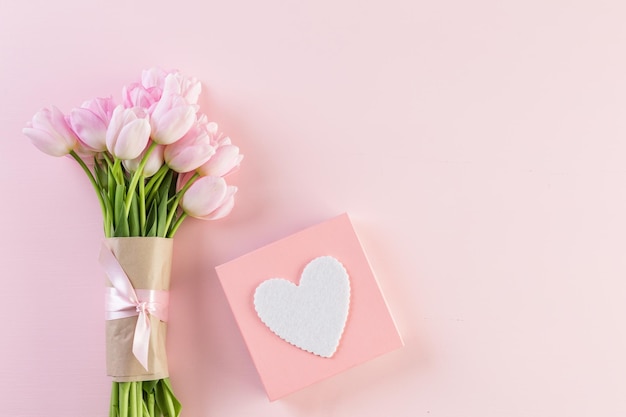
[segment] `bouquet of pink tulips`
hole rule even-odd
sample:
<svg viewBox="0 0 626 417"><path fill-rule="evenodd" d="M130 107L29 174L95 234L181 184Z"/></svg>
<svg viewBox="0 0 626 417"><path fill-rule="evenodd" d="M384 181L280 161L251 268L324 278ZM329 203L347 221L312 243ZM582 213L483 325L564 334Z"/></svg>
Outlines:
<svg viewBox="0 0 626 417"><path fill-rule="evenodd" d="M70 156L81 166L94 188L103 213L105 241L99 258L107 276L106 305L107 371L113 378L110 408L110 417L135 417L178 416L181 408L169 382L165 347L168 295L173 236L187 216L210 220L222 218L231 212L237 187L227 185L223 177L239 166L242 156L229 138L219 133L217 125L198 112L197 103L201 88L200 82L174 71L151 69L143 72L140 81L123 87L122 104L116 105L112 98L95 98L65 115L55 107L41 109L23 131L38 149L51 156Z"/></svg>

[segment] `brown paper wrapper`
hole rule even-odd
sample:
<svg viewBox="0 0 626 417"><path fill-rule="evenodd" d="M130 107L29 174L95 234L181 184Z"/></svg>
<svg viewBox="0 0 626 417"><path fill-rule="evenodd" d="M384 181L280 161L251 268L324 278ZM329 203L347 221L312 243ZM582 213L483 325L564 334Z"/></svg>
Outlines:
<svg viewBox="0 0 626 417"><path fill-rule="evenodd" d="M106 350L107 374L118 382L143 381L161 379L169 377L166 352L166 323L151 315L151 331L147 372L132 353L133 339L138 316L126 318L106 321ZM169 290L173 244L173 239L150 237L128 237L124 238L107 238L107 244L128 276L134 289L163 290ZM110 288L112 285L107 278L106 283Z"/></svg>

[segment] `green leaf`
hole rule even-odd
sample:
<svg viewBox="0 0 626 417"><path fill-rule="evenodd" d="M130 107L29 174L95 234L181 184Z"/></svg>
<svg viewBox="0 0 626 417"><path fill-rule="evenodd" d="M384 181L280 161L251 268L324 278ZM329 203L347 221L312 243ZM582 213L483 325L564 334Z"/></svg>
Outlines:
<svg viewBox="0 0 626 417"><path fill-rule="evenodd" d="M157 236L165 237L167 233L168 203L168 196L171 183L172 179L172 171L169 171L166 176L160 187L158 196L159 204L158 217Z"/></svg>
<svg viewBox="0 0 626 417"><path fill-rule="evenodd" d="M143 386L144 394L144 406L146 407L144 410L145 415L149 417L156 417L155 410L155 398L154 385L151 389L147 390L145 386L146 382L145 380ZM147 381L156 383L158 381ZM157 415L160 417L160 414Z"/></svg>
<svg viewBox="0 0 626 417"><path fill-rule="evenodd" d="M161 237L165 237L166 231L167 209L167 200L162 198L160 202L159 200L158 211L157 232L157 236Z"/></svg>
<svg viewBox="0 0 626 417"><path fill-rule="evenodd" d="M169 171L169 167L164 163L161 167L148 181L145 187L145 192L149 195L147 199L154 199L157 190L162 181L165 174Z"/></svg>
<svg viewBox="0 0 626 417"><path fill-rule="evenodd" d="M129 228L128 219L125 212L124 205L124 201L125 189L124 184L118 184L116 188L115 202L114 206L116 223L114 227L114 237L129 237L130 233Z"/></svg>
<svg viewBox="0 0 626 417"><path fill-rule="evenodd" d="M149 381L143 381L142 387L144 392L148 393L154 391L155 388L158 382L158 380L151 380Z"/></svg>
<svg viewBox="0 0 626 417"><path fill-rule="evenodd" d="M129 219L129 224L130 236L140 236L140 219L137 193L133 193L131 203L131 207Z"/></svg>
<svg viewBox="0 0 626 417"><path fill-rule="evenodd" d="M121 164L121 160L116 158L114 162L114 164L112 168L113 175L117 184L119 185L123 185L125 183L124 178L124 174L123 169Z"/></svg>
<svg viewBox="0 0 626 417"><path fill-rule="evenodd" d="M148 407L147 403L144 401L142 401L141 406L141 411L139 415L139 416L146 417L153 417L154 415L155 414L151 414L150 410Z"/></svg>
<svg viewBox="0 0 626 417"><path fill-rule="evenodd" d="M150 237L155 237L157 230L157 206L156 201L153 201L150 207L147 218L146 223L147 232L146 232L145 236Z"/></svg>
<svg viewBox="0 0 626 417"><path fill-rule="evenodd" d="M107 183L108 179L107 174L102 165L98 160L97 158L94 158L94 170L95 178L99 185L101 189L106 189L107 187Z"/></svg>
<svg viewBox="0 0 626 417"><path fill-rule="evenodd" d="M174 395L172 391L171 386L169 383L169 379L165 378L158 381L156 392L156 402L162 412L163 416L168 417L179 417L182 408L180 403Z"/></svg>
<svg viewBox="0 0 626 417"><path fill-rule="evenodd" d="M161 379L164 392L166 390L168 403L171 402L172 409L173 413L170 417L177 417L180 415L182 407L181 404L175 396L173 392L169 378Z"/></svg>
<svg viewBox="0 0 626 417"><path fill-rule="evenodd" d="M107 182L108 194L108 198L110 201L114 201L115 193L116 183L114 179L111 167L109 166L108 170L107 171Z"/></svg>
<svg viewBox="0 0 626 417"><path fill-rule="evenodd" d="M143 407L144 416L149 417L161 417L161 414L157 407L155 409L155 391L158 380L151 380L149 381L143 381L142 384L143 397L143 401L144 409ZM158 414L154 412L158 411Z"/></svg>

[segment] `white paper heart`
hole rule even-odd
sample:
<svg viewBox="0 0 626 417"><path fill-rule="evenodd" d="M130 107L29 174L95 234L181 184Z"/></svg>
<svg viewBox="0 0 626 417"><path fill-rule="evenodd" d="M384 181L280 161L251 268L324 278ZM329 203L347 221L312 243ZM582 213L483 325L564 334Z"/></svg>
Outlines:
<svg viewBox="0 0 626 417"><path fill-rule="evenodd" d="M350 285L348 273L342 264L336 258L329 256L321 256L308 263L302 273L299 286L283 278L272 278L261 283L256 289L254 296L254 307L262 322L273 332L284 340L299 348L319 356L329 358L335 353L343 333L348 314L350 301Z"/></svg>

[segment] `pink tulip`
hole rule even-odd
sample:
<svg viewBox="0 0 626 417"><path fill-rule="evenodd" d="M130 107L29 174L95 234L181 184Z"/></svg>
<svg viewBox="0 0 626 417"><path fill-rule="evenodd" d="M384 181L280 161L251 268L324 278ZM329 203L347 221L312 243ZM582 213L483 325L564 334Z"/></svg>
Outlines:
<svg viewBox="0 0 626 417"><path fill-rule="evenodd" d="M68 154L77 147L78 138L70 127L64 115L58 108L52 106L49 108L45 108L36 113L33 117L32 121L27 127L23 129L23 133L30 138L32 142L38 149L47 154L54 156L63 156Z"/></svg>
<svg viewBox="0 0 626 417"><path fill-rule="evenodd" d="M175 171L181 173L193 171L197 169L211 158L215 151L205 126L197 121L188 132L181 139L170 145L166 146L164 154L164 158L169 167Z"/></svg>
<svg viewBox="0 0 626 417"><path fill-rule="evenodd" d="M236 169L239 165L244 156L239 153L239 149L236 145L227 144L218 147L212 157L205 163L197 169L201 176L217 176L222 177Z"/></svg>
<svg viewBox="0 0 626 417"><path fill-rule="evenodd" d="M150 135L150 125L148 121L148 117L144 110L138 107L127 109L120 105L118 105L113 112L111 120L106 133L106 145L109 152L119 159L126 160L133 159L139 156L147 146Z"/></svg>
<svg viewBox="0 0 626 417"><path fill-rule="evenodd" d="M201 218L204 220L215 220L220 219L227 216L232 210L234 206L235 201L234 197L237 191L237 187L233 186L228 186L227 194L222 203L218 208L208 215Z"/></svg>
<svg viewBox="0 0 626 417"><path fill-rule="evenodd" d="M154 67L147 70L142 70L141 83L145 88L156 88L160 91L162 91L165 83L165 79L167 75L174 71L166 71L158 67Z"/></svg>
<svg viewBox="0 0 626 417"><path fill-rule="evenodd" d="M107 128L110 122L114 108L113 100L110 98L97 98L90 101L86 101L80 108L74 109L70 112L69 119L70 124L81 141L87 148L97 152L101 152L106 150L106 136Z"/></svg>
<svg viewBox="0 0 626 417"><path fill-rule="evenodd" d="M197 104L198 99L201 91L201 84L195 77L187 77L176 71L166 71L159 68L153 68L142 71L142 76L141 85L147 89L154 89L162 93L163 95L170 94L181 96L186 100L188 104Z"/></svg>
<svg viewBox="0 0 626 417"><path fill-rule="evenodd" d="M234 198L237 188L233 186L227 186L223 178L219 177L208 176L199 178L191 185L182 198L181 205L185 213L193 217L205 220L215 220L224 217L229 214L234 205Z"/></svg>
<svg viewBox="0 0 626 417"><path fill-rule="evenodd" d="M196 117L197 105L191 105L187 103L183 97L173 94L164 94L154 108L151 115L150 121L152 129L152 139L157 143L167 145L175 142L181 138L186 134L196 121Z"/></svg>
<svg viewBox="0 0 626 417"><path fill-rule="evenodd" d="M230 138L225 135L220 131L217 123L213 122L208 122L206 115L201 115L200 122L206 125L206 129L210 136L212 145L217 148L222 145L231 143Z"/></svg>
<svg viewBox="0 0 626 417"><path fill-rule="evenodd" d="M196 170L203 176L224 176L236 169L239 165L244 156L239 153L239 148L231 144L230 138L219 132L217 123L210 122L205 126L211 138L211 142L216 148L214 155L205 163Z"/></svg>
<svg viewBox="0 0 626 417"><path fill-rule="evenodd" d="M161 97L162 93L161 89L156 87L145 87L139 83L133 83L126 86L125 85L122 92L123 102L126 108L137 107L141 107L145 109L150 109L158 102Z"/></svg>
<svg viewBox="0 0 626 417"><path fill-rule="evenodd" d="M197 104L201 90L201 83L195 78L186 77L176 71L167 75L164 81L163 90L163 95L170 94L178 95L184 98L188 104Z"/></svg>
<svg viewBox="0 0 626 417"><path fill-rule="evenodd" d="M162 166L164 162L164 149L165 147L161 145L157 145L152 151L149 155L143 170L143 176L150 177L154 175ZM127 170L131 172L136 171L147 149L147 146L142 153L136 158L128 160L124 160L123 163ZM150 146L148 143L148 148Z"/></svg>

